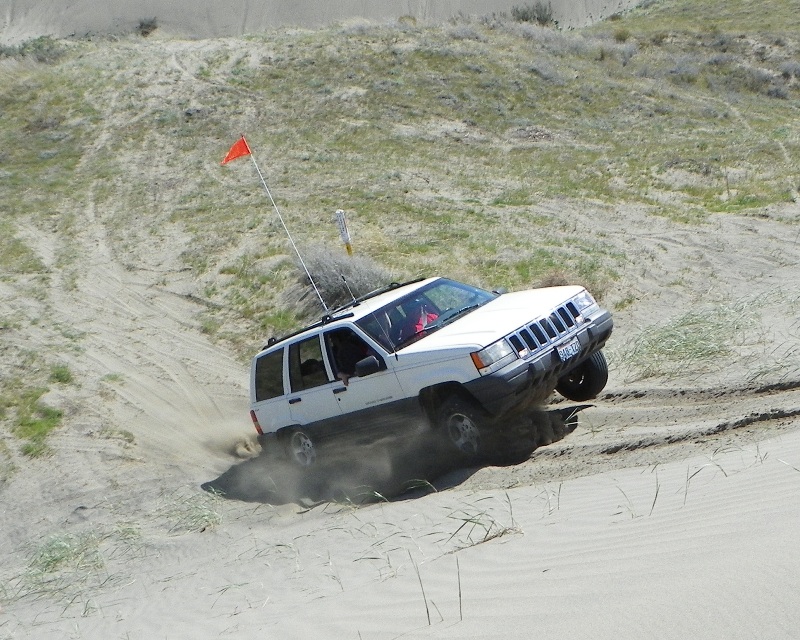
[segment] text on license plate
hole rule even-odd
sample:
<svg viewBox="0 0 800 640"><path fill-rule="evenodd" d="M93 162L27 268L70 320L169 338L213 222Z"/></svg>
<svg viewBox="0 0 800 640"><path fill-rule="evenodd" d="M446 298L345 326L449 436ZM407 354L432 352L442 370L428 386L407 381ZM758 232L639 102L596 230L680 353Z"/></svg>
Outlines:
<svg viewBox="0 0 800 640"><path fill-rule="evenodd" d="M579 340L576 338L562 345L557 347L557 351L561 361L566 361L580 353L581 347Z"/></svg>

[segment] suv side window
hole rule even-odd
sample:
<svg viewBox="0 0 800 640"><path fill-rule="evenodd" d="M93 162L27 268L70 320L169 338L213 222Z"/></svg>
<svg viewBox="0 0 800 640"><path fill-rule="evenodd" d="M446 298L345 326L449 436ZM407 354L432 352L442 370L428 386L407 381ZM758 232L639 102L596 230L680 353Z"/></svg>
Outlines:
<svg viewBox="0 0 800 640"><path fill-rule="evenodd" d="M257 359L256 363L255 378L255 387L256 401L261 401L277 397L284 394L283 376L283 349L266 354Z"/></svg>
<svg viewBox="0 0 800 640"><path fill-rule="evenodd" d="M289 366L290 384L292 392L296 392L325 384L330 382L325 367L323 359L319 335L317 335L289 346Z"/></svg>
<svg viewBox="0 0 800 640"><path fill-rule="evenodd" d="M349 328L340 328L325 333L325 340L334 374L342 380L355 376L356 363L366 357L372 355L377 357L383 365L383 359L370 347L366 341Z"/></svg>

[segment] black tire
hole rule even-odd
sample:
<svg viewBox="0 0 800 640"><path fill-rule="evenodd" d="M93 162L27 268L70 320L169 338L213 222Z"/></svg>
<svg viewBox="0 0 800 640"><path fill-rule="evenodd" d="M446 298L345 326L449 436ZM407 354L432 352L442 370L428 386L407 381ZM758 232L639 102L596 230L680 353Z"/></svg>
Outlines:
<svg viewBox="0 0 800 640"><path fill-rule="evenodd" d="M580 402L595 398L604 388L608 380L608 368L606 360L602 352L598 351L557 381L556 390L567 399Z"/></svg>
<svg viewBox="0 0 800 640"><path fill-rule="evenodd" d="M462 460L474 461L484 454L487 418L484 412L471 401L457 396L451 396L444 401L437 411L436 422L436 428L443 442L451 452L455 452Z"/></svg>
<svg viewBox="0 0 800 640"><path fill-rule="evenodd" d="M298 428L290 429L283 439L283 443L285 452L288 459L292 464L302 467L309 467L315 464L317 456L317 448L316 443L308 431Z"/></svg>

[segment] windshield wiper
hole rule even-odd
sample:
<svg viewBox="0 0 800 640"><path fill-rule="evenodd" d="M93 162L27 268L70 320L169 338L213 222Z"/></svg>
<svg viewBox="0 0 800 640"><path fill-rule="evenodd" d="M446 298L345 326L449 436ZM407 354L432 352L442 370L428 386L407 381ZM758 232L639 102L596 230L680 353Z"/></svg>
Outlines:
<svg viewBox="0 0 800 640"><path fill-rule="evenodd" d="M438 327L443 326L451 322L460 316L465 314L481 306L481 304L473 304L457 309L451 309L445 312L428 326L432 325Z"/></svg>

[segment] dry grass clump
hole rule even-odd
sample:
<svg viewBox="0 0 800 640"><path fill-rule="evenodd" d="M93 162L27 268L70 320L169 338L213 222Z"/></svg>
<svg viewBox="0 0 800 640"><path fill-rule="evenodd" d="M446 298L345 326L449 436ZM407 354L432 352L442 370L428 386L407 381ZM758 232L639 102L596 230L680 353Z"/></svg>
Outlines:
<svg viewBox="0 0 800 640"><path fill-rule="evenodd" d="M78 532L57 531L40 540L31 543L26 564L19 567L5 566L0 575L0 602L11 602L27 598L46 599L63 605L63 613L72 608L86 615L93 610L92 599L97 590L111 585L123 578L126 559L131 552L140 553L143 548L138 528L127 522L120 522L109 528L93 528Z"/></svg>
<svg viewBox="0 0 800 640"><path fill-rule="evenodd" d="M452 552L482 544L509 534L524 534L514 517L512 500L507 492L504 501L495 500L505 508L507 513L496 515L497 507L491 502L487 503L488 498L479 498L478 501L485 504L465 504L447 515L448 518L461 523L445 540L445 545L455 544Z"/></svg>
<svg viewBox="0 0 800 640"><path fill-rule="evenodd" d="M103 561L99 551L100 538L93 532L80 535L69 534L52 536L36 549L31 559L30 566L31 571L38 575L54 572L71 566L77 569L95 569L103 566Z"/></svg>
<svg viewBox="0 0 800 640"><path fill-rule="evenodd" d="M162 504L159 509L159 514L163 520L169 532L173 534L201 533L220 524L222 520L222 516L219 511L222 503L217 495L204 492L200 493L180 489L169 493L165 493L162 497Z"/></svg>
<svg viewBox="0 0 800 640"><path fill-rule="evenodd" d="M100 575L106 565L101 550L101 545L108 537L91 530L78 534L66 533L53 534L31 549L27 566L15 576L3 576L4 589L0 593L3 600L12 601L28 597L47 598L58 602L65 603L67 607L86 597L87 586L100 584Z"/></svg>
<svg viewBox="0 0 800 640"><path fill-rule="evenodd" d="M147 37L158 29L158 22L156 16L151 18L144 18L140 20L136 30L138 34L143 37Z"/></svg>
<svg viewBox="0 0 800 640"><path fill-rule="evenodd" d="M43 36L27 41L15 46L0 46L0 58L4 57L22 59L30 59L42 64L54 64L60 61L66 54L68 50L64 42L49 36Z"/></svg>
<svg viewBox="0 0 800 640"><path fill-rule="evenodd" d="M574 284L568 276L567 274L562 271L554 271L547 274L539 280L536 284L537 287L551 287Z"/></svg>
<svg viewBox="0 0 800 640"><path fill-rule="evenodd" d="M1 221L0 226L0 268L7 274L13 273L22 274L40 273L46 270L44 264L34 251L21 239L15 236L15 230L13 224L8 221Z"/></svg>
<svg viewBox="0 0 800 640"><path fill-rule="evenodd" d="M647 328L619 353L620 367L628 371L629 380L634 380L659 376L685 375L689 372L700 373L721 368L735 349L745 341L747 328L754 327L755 309L745 302L731 305L724 305L685 313L664 324Z"/></svg>
<svg viewBox="0 0 800 640"><path fill-rule="evenodd" d="M514 20L521 22L534 22L542 26L546 26L554 24L552 7L550 2L546 3L540 0L537 0L535 3L526 5L516 5L511 8L511 15Z"/></svg>
<svg viewBox="0 0 800 640"><path fill-rule="evenodd" d="M392 281L391 272L369 257L356 255L352 257L343 252L323 247L316 247L302 251L303 261L328 309L336 308L381 287L385 286ZM300 317L307 319L321 315L325 312L318 295L311 283L302 264L298 260L296 279L284 292L283 297L286 306L291 309Z"/></svg>

